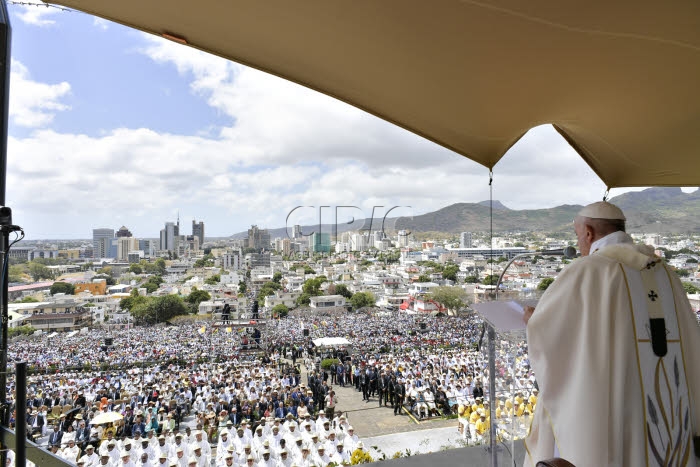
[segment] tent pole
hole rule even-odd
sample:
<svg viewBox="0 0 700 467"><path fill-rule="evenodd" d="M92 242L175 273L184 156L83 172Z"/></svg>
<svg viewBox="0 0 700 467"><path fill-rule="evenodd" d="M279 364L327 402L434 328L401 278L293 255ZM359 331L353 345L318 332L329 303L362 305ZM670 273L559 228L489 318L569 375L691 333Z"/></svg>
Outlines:
<svg viewBox="0 0 700 467"><path fill-rule="evenodd" d="M1 68L0 73L0 206L0 227L2 227L0 235L0 250L3 259L0 263L1 311L2 328L0 334L0 426L9 427L10 407L7 401L7 362L8 340L8 276L6 267L8 259L9 236L11 221L11 210L5 206L6 202L6 180L9 103L9 92L11 49L11 27L6 2L2 1L0 5L0 64ZM0 465L6 465L7 454L5 448L7 446L4 431L0 429ZM23 443L26 436L22 433L21 438Z"/></svg>

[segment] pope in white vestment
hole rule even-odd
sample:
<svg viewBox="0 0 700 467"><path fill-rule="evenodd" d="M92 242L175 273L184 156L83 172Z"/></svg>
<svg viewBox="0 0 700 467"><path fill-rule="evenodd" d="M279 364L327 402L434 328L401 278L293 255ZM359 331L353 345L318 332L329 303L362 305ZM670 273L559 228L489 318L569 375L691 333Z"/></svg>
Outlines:
<svg viewBox="0 0 700 467"><path fill-rule="evenodd" d="M699 392L700 388L700 329L681 283L670 267L647 246L635 244L623 230L625 217L616 206L602 201L585 207L576 219L575 228L583 256L564 269L542 297L527 325L529 356L540 390L534 417L525 445L527 451L525 466L534 466L538 461L560 456L578 467L626 466L696 465L693 438L700 426ZM610 230L610 225L623 227Z"/></svg>

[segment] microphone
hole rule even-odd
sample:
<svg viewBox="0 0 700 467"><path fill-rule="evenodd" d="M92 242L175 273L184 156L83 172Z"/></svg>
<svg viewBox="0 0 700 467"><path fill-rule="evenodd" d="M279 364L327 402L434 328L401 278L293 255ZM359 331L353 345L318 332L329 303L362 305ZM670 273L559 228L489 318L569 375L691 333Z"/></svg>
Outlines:
<svg viewBox="0 0 700 467"><path fill-rule="evenodd" d="M576 257L577 253L576 249L571 246L562 249L546 250L537 251L536 254L540 255L557 256L563 256L570 259Z"/></svg>

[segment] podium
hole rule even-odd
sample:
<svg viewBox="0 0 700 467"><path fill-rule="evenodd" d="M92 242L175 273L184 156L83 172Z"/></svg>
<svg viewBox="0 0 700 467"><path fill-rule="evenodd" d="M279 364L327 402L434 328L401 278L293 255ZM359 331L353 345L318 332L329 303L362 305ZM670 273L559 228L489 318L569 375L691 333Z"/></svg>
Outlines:
<svg viewBox="0 0 700 467"><path fill-rule="evenodd" d="M515 395L518 389L513 383L506 391L501 393L501 398L506 397L513 401L513 412L510 418L510 429L505 429L507 424L496 416L497 412L496 348L499 343L508 349L503 356L512 376L515 377L516 349L519 343L526 341L525 324L523 320L523 306L536 306L537 300L492 300L471 305L477 313L484 321L486 328L487 339L489 395L489 410L490 416L489 439L490 467L499 467L498 456L498 438L504 438L507 434L510 439L510 447L509 452L511 459L510 465L514 465L513 460L515 456L515 438L522 434L520 427L516 427L516 414Z"/></svg>

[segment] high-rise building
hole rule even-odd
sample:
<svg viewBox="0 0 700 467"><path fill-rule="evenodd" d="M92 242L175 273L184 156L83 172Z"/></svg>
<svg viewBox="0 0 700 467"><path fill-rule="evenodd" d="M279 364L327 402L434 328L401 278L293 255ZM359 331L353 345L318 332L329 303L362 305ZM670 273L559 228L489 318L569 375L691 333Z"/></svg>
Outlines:
<svg viewBox="0 0 700 467"><path fill-rule="evenodd" d="M204 229L204 222L202 221L201 220L198 224L194 219L192 222L192 234L193 236L197 236L199 239L199 246L201 247L204 243L205 230Z"/></svg>
<svg viewBox="0 0 700 467"><path fill-rule="evenodd" d="M398 246L400 247L404 247L408 246L409 242L409 238L410 232L408 232L404 230L400 230L398 233Z"/></svg>
<svg viewBox="0 0 700 467"><path fill-rule="evenodd" d="M257 250L268 249L270 248L270 236L269 232L265 229L259 229L256 225L252 225L250 229L248 229L248 237L246 240L246 248L253 248Z"/></svg>
<svg viewBox="0 0 700 467"><path fill-rule="evenodd" d="M298 239L302 238L302 229L301 225L294 225L292 238L294 239Z"/></svg>
<svg viewBox="0 0 700 467"><path fill-rule="evenodd" d="M229 252L221 255L221 265L224 269L229 270L239 270L241 267L240 255L236 252Z"/></svg>
<svg viewBox="0 0 700 467"><path fill-rule="evenodd" d="M117 250L116 259L120 261L128 261L129 253L134 252L139 250L139 242L137 238L131 237L117 237Z"/></svg>
<svg viewBox="0 0 700 467"><path fill-rule="evenodd" d="M368 246L367 238L364 234L360 233L356 233L351 235L350 242L350 247L352 251L363 251L367 250Z"/></svg>
<svg viewBox="0 0 700 467"><path fill-rule="evenodd" d="M178 223L168 222L165 223L165 228L160 231L160 245L159 249L166 251L177 251L178 247L179 233L179 219Z"/></svg>
<svg viewBox="0 0 700 467"><path fill-rule="evenodd" d="M129 230L126 226L122 226L116 233L115 236L119 238L124 237L133 237L132 233Z"/></svg>
<svg viewBox="0 0 700 467"><path fill-rule="evenodd" d="M115 233L113 229L105 228L101 228L97 229L93 229L93 258L105 258L109 257L111 242L114 237Z"/></svg>
<svg viewBox="0 0 700 467"><path fill-rule="evenodd" d="M139 246L138 250L143 251L145 256L150 257L155 256L155 253L158 249L158 243L154 240L139 240Z"/></svg>
<svg viewBox="0 0 700 467"><path fill-rule="evenodd" d="M196 252L200 250L199 236L194 234L186 237L186 240L187 248L191 252Z"/></svg>
<svg viewBox="0 0 700 467"><path fill-rule="evenodd" d="M324 233L314 232L309 238L309 247L312 252L317 253L329 253L331 244L330 237L330 233Z"/></svg>
<svg viewBox="0 0 700 467"><path fill-rule="evenodd" d="M292 252L292 244L290 239L286 238L282 240L282 254L285 256L289 256Z"/></svg>
<svg viewBox="0 0 700 467"><path fill-rule="evenodd" d="M470 232L462 232L460 235L460 248L472 248L472 233Z"/></svg>

